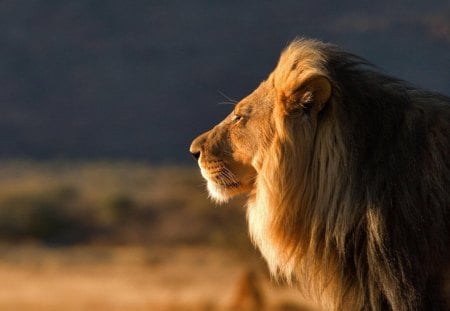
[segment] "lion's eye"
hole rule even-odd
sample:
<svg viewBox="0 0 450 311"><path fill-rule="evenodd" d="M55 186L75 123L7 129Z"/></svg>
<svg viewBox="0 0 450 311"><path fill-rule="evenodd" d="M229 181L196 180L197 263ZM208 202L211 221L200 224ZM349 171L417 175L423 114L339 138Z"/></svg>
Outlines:
<svg viewBox="0 0 450 311"><path fill-rule="evenodd" d="M239 122L242 118L242 116L238 114L233 114L232 118L231 119L233 123L235 123Z"/></svg>

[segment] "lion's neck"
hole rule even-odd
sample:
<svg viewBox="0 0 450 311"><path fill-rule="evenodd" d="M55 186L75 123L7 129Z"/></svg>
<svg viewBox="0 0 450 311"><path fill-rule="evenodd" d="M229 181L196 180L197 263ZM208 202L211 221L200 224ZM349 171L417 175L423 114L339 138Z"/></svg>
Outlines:
<svg viewBox="0 0 450 311"><path fill-rule="evenodd" d="M247 218L251 237L265 258L273 275L277 277L283 277L289 281L302 279L301 288L315 296L321 296L316 300L327 301L326 296L335 296L333 292L340 287L338 273L338 264L339 250L345 242L345 232L349 231L352 224L342 222L338 219L339 209L346 209L346 199L345 182L338 178L345 166L340 143L331 132L324 135L328 139L321 141L305 140L301 150L275 142L270 158L262 167L256 182L256 190L248 201ZM295 163L295 159L308 156L312 156L310 161ZM336 129L328 130L336 135ZM321 287L319 293L313 291Z"/></svg>

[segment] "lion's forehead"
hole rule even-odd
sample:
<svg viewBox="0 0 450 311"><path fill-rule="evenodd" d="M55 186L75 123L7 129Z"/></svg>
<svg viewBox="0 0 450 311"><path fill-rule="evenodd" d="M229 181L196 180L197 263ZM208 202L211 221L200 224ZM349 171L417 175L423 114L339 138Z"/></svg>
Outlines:
<svg viewBox="0 0 450 311"><path fill-rule="evenodd" d="M254 103L252 102L245 102L237 105L235 109L235 113L240 114L238 115L248 116L252 114L254 109Z"/></svg>
<svg viewBox="0 0 450 311"><path fill-rule="evenodd" d="M262 111L266 111L272 108L275 100L276 99L275 92L276 91L273 85L271 79L269 79L262 82L253 92L243 99L237 104L235 109L238 111L242 111L242 113L246 113L248 115Z"/></svg>

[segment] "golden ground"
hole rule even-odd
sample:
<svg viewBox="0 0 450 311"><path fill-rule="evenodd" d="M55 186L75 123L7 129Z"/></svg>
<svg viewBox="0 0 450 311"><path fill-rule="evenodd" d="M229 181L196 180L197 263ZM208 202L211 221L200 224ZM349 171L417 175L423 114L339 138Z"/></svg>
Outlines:
<svg viewBox="0 0 450 311"><path fill-rule="evenodd" d="M136 247L84 247L61 249L51 249L34 246L2 246L0 258L0 310L110 310L240 310L244 309L285 310L311 310L299 297L296 291L275 284L267 279L264 266L257 256L243 256L231 250L203 247L150 248ZM237 298L242 290L242 276L249 268L257 274L256 285L263 300L258 304L252 302L252 297ZM240 309L236 306L236 299L250 299L250 304L242 304Z"/></svg>

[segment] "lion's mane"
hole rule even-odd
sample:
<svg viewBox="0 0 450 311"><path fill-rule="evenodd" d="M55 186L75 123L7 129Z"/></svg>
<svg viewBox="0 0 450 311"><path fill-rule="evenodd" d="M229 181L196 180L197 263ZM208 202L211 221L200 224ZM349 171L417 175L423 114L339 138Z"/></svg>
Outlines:
<svg viewBox="0 0 450 311"><path fill-rule="evenodd" d="M450 150L450 99L445 96L415 88L403 81L387 76L357 56L341 51L333 46L310 40L296 40L284 51L273 74L274 87L280 87L289 80L286 73L300 67L303 72L310 70L319 72L330 80L333 89L330 101L319 115L316 127L309 127L286 116L281 108L275 115L276 131L273 143L268 146L256 177L255 188L248 202L248 219L251 236L262 252L274 274L296 281L302 289L321 302L325 308L335 310L422 310L429 307L444 309L443 290L445 279L444 274L449 262Z"/></svg>

